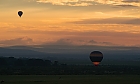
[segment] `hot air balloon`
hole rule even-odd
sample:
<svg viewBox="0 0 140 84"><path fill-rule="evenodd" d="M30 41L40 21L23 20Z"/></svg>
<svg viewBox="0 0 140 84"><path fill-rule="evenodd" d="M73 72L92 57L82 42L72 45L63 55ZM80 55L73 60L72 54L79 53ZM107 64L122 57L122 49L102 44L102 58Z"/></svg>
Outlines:
<svg viewBox="0 0 140 84"><path fill-rule="evenodd" d="M22 11L18 11L18 15L21 17L23 14L23 12Z"/></svg>
<svg viewBox="0 0 140 84"><path fill-rule="evenodd" d="M94 51L90 53L90 59L95 66L98 66L100 62L101 62L103 58L103 54L99 51Z"/></svg>

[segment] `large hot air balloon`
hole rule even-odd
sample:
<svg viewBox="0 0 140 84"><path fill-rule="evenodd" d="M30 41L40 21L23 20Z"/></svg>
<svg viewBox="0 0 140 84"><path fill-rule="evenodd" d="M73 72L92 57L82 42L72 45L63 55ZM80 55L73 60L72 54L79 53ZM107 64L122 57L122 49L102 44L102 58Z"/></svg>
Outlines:
<svg viewBox="0 0 140 84"><path fill-rule="evenodd" d="M95 66L98 66L100 62L101 62L103 58L103 54L99 51L94 51L90 53L90 59Z"/></svg>
<svg viewBox="0 0 140 84"><path fill-rule="evenodd" d="M18 11L18 15L21 17L23 14L23 12L22 11Z"/></svg>

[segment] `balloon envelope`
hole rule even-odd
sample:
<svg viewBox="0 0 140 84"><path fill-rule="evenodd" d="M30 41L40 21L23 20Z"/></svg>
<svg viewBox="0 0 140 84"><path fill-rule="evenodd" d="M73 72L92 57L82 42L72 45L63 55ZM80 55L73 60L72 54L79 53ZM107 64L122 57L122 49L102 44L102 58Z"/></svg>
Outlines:
<svg viewBox="0 0 140 84"><path fill-rule="evenodd" d="M21 17L23 13L22 11L18 11L18 15Z"/></svg>
<svg viewBox="0 0 140 84"><path fill-rule="evenodd" d="M90 53L90 59L95 66L98 66L100 62L101 62L103 58L103 54L99 51L94 51Z"/></svg>

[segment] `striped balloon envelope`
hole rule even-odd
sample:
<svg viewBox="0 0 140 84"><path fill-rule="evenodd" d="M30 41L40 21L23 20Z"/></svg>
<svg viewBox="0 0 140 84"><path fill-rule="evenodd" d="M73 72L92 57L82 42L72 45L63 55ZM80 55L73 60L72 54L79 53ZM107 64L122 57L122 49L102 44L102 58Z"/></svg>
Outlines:
<svg viewBox="0 0 140 84"><path fill-rule="evenodd" d="M103 54L99 51L94 51L90 53L90 59L95 66L98 66L100 62L101 62L103 58Z"/></svg>

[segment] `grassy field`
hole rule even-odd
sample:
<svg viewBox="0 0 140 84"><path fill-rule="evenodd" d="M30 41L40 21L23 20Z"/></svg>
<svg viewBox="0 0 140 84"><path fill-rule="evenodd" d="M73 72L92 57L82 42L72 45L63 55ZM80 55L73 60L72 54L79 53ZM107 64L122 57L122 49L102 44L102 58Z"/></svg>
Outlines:
<svg viewBox="0 0 140 84"><path fill-rule="evenodd" d="M140 75L1 75L0 78L0 80L4 80L3 84L140 84Z"/></svg>

